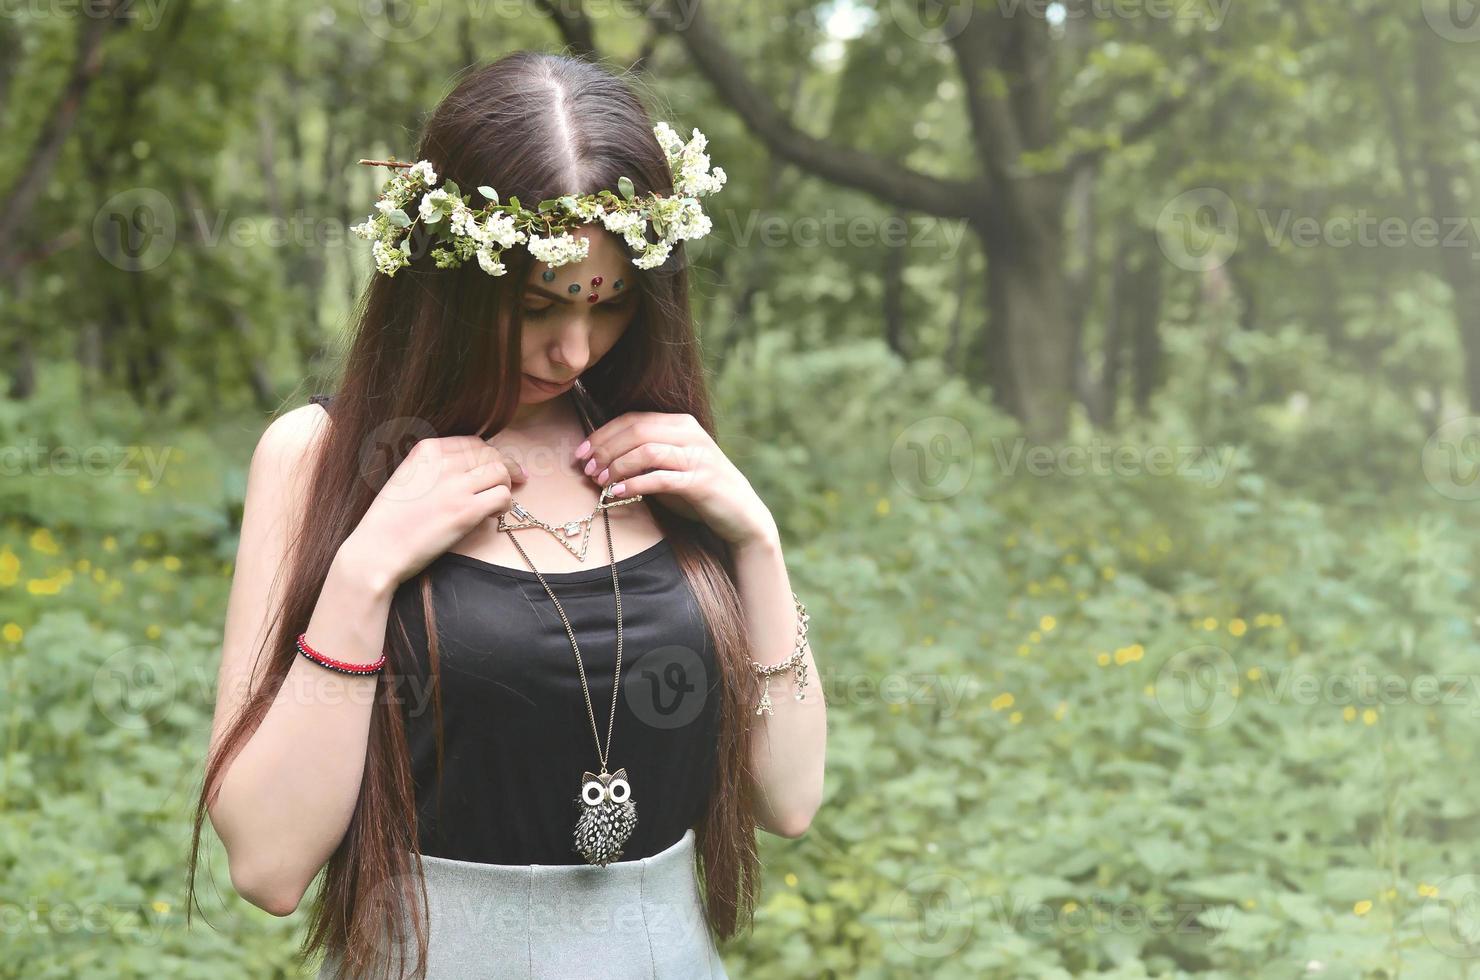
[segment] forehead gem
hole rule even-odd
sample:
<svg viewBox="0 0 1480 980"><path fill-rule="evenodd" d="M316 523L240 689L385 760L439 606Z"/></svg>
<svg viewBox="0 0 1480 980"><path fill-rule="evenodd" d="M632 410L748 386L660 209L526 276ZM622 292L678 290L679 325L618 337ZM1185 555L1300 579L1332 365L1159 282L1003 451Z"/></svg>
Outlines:
<svg viewBox="0 0 1480 980"><path fill-rule="evenodd" d="M591 279L591 286L597 286L601 285L603 281L603 277L598 275Z"/></svg>
<svg viewBox="0 0 1480 980"><path fill-rule="evenodd" d="M573 294L581 291L581 286L577 283L571 284L568 288L568 292Z"/></svg>
<svg viewBox="0 0 1480 980"><path fill-rule="evenodd" d="M598 299L598 293L593 292L587 295L587 303L595 303Z"/></svg>
<svg viewBox="0 0 1480 980"><path fill-rule="evenodd" d="M613 285L614 290L620 290L623 286L624 280L619 278L619 279L615 281L614 286Z"/></svg>
<svg viewBox="0 0 1480 980"><path fill-rule="evenodd" d="M542 279L547 282L552 281L556 278L556 272L552 269L547 269L542 274Z"/></svg>

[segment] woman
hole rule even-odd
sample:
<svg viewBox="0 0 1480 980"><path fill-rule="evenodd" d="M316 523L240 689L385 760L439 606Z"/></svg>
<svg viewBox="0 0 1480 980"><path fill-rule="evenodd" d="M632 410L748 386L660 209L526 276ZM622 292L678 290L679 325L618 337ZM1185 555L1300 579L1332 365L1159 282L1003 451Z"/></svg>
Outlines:
<svg viewBox="0 0 1480 980"><path fill-rule="evenodd" d="M678 238L702 235L709 222L674 210L686 191L718 189L723 171L708 172L702 136L679 148L666 124L654 125L626 82L583 60L520 51L467 75L428 119L414 165L367 161L394 169L376 216L355 230L374 238L375 263L336 393L284 414L267 428L252 459L220 674L216 720L190 857L192 884L205 813L226 846L233 884L246 899L280 916L292 913L322 868L303 954L327 953L321 976L504 977L724 977L715 944L751 922L758 881L755 828L793 838L806 830L821 800L826 720L800 602L791 591L774 520L743 476L716 446ZM560 214L574 225L543 235L509 216Z"/></svg>

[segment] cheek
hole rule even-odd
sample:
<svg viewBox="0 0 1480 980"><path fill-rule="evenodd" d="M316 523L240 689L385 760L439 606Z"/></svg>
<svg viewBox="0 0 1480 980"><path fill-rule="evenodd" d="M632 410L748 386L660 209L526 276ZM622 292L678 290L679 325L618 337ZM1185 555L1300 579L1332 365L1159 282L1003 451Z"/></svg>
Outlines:
<svg viewBox="0 0 1480 980"><path fill-rule="evenodd" d="M628 330L635 328L635 315L629 315L624 318L620 317L613 317L604 324L597 326L592 335L593 353L593 360L602 355L606 354L625 334Z"/></svg>

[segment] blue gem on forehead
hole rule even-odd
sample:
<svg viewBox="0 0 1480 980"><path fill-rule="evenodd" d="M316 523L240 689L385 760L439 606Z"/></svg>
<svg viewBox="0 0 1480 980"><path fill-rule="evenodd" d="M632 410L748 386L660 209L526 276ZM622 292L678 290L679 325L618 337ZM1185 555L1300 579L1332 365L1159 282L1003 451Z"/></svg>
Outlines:
<svg viewBox="0 0 1480 980"><path fill-rule="evenodd" d="M568 287L568 293L577 293L581 291L581 286L578 284L573 284Z"/></svg>
<svg viewBox="0 0 1480 980"><path fill-rule="evenodd" d="M547 282L554 280L556 277L556 272L552 269L547 269L542 274L542 279Z"/></svg>

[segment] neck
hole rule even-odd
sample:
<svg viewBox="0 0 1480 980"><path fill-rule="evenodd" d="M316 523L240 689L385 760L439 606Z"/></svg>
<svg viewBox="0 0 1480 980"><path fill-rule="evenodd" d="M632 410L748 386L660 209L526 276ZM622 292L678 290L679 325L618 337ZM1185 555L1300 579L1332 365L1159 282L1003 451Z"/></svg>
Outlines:
<svg viewBox="0 0 1480 980"><path fill-rule="evenodd" d="M571 392L567 391L556 397L532 404L520 405L506 427L504 431L528 437L566 427L578 414L573 403Z"/></svg>

